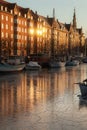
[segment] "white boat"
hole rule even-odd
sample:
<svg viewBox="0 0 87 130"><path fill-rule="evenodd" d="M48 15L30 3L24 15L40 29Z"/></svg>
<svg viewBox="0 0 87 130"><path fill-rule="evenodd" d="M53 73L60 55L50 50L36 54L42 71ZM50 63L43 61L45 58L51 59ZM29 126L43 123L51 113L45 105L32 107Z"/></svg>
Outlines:
<svg viewBox="0 0 87 130"><path fill-rule="evenodd" d="M41 69L41 66L37 63L39 62L33 61L28 61L30 62L26 64L25 69L28 70L37 70Z"/></svg>
<svg viewBox="0 0 87 130"><path fill-rule="evenodd" d="M14 72L23 70L25 66L25 64L21 64L13 65L3 62L4 63L0 63L0 72Z"/></svg>
<svg viewBox="0 0 87 130"><path fill-rule="evenodd" d="M79 86L81 94L81 95L84 99L86 97L87 99L87 78L86 80L82 80L84 81L80 83L77 83Z"/></svg>

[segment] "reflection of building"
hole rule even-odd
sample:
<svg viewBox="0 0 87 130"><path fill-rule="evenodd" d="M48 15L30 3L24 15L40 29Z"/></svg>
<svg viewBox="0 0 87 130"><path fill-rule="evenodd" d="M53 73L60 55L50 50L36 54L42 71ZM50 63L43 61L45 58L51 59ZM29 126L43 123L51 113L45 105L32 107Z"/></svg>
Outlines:
<svg viewBox="0 0 87 130"><path fill-rule="evenodd" d="M0 3L0 14L1 20L0 24L1 28L0 29L1 33L0 40L0 55L18 55L27 55L39 53L46 53L50 55L51 54L60 55L60 54L64 55L66 54L68 49L70 49L70 53L75 54L76 50L77 49L78 49L78 53L83 50L81 49L84 45L84 36L82 30L82 28L78 29L77 30L76 16L75 11L74 9L73 22L72 24L64 24L58 21L55 17L55 9L53 9L53 17L46 16L48 17L41 16L35 12L35 13L31 10L28 8L24 8L19 6L15 3L10 3L3 0L1 0Z"/></svg>
<svg viewBox="0 0 87 130"><path fill-rule="evenodd" d="M54 103L56 98L58 103L58 97L60 97L59 100L60 103L57 104L61 104L60 100L63 96L64 102L66 97L67 99L66 101L70 100L70 97L71 99L73 95L71 94L78 88L73 86L74 85L73 83L81 81L87 77L86 71L84 71L84 70L86 66L81 66L80 70L79 71L75 68L70 69L70 68L63 71L61 70L56 70L54 69L49 71L37 72L32 72L18 73L10 75L5 75L0 78L0 116L1 118L7 116L14 115L18 117L19 115L19 113L25 113L25 111L30 112L34 110L36 110L37 107L39 111L41 105L43 108L43 106L45 103L45 106L47 101L49 105L50 100L51 102L53 101ZM76 95L75 92L74 94ZM62 82L61 80L62 78ZM69 103L68 105L70 105ZM67 96L64 96L65 95ZM55 108L55 105L54 106Z"/></svg>

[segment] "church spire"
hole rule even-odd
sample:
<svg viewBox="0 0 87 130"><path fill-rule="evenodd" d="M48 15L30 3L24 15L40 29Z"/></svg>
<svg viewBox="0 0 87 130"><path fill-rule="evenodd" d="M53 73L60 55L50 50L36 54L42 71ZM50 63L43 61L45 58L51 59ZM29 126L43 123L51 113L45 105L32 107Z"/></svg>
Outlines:
<svg viewBox="0 0 87 130"><path fill-rule="evenodd" d="M76 13L74 8L74 10L73 21L73 27L75 31L77 27L76 18Z"/></svg>

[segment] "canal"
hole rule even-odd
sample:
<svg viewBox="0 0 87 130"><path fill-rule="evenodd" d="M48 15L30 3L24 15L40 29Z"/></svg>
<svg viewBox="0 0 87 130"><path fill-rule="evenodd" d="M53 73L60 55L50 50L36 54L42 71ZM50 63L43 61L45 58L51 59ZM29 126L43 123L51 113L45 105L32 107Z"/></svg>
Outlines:
<svg viewBox="0 0 87 130"><path fill-rule="evenodd" d="M82 64L76 67L75 67L56 69L43 69L37 72L28 71L17 73L5 75L0 75L0 130L87 130L87 101L82 99L80 95L80 91L78 85L73 83L79 82L86 78L87 78L87 66L86 64Z"/></svg>

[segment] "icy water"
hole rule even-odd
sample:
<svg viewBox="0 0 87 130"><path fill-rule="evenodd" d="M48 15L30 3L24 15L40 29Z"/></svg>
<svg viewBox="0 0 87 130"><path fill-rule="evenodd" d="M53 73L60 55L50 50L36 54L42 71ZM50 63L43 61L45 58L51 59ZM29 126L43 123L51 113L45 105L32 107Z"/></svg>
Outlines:
<svg viewBox="0 0 87 130"><path fill-rule="evenodd" d="M57 69L45 70L45 69L38 72L28 72L30 71L18 73L5 75L0 75L0 130L87 130L87 101L80 98L80 91L78 85L77 85L73 83L79 82L86 78L87 78L87 65L85 64L79 65L81 66L76 67Z"/></svg>

